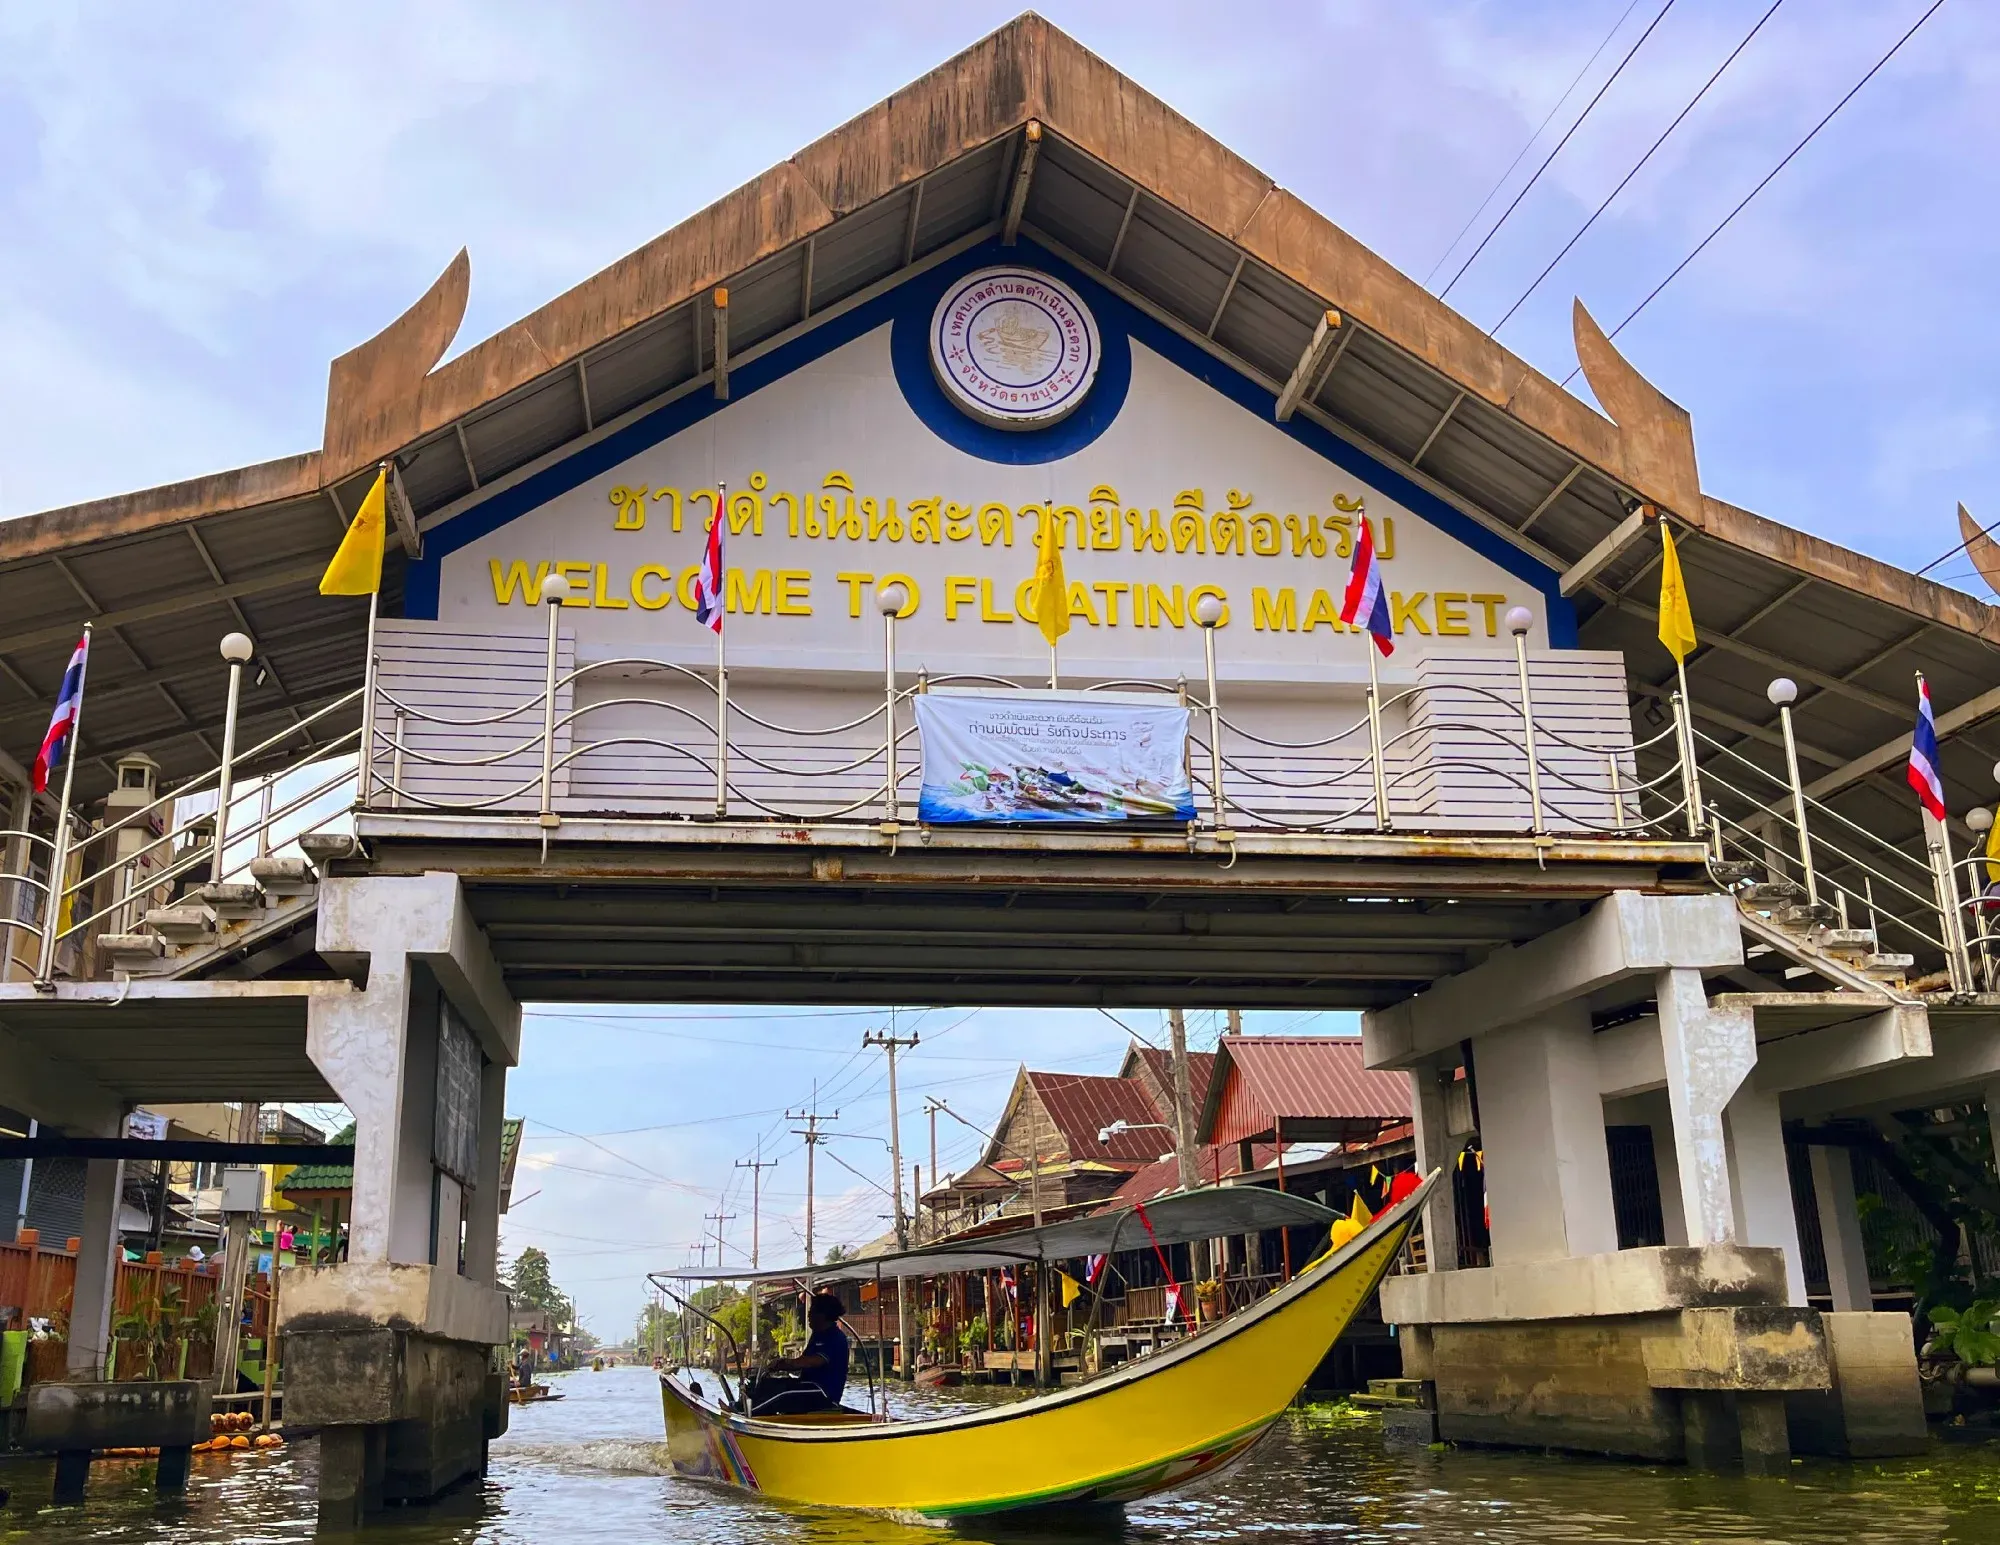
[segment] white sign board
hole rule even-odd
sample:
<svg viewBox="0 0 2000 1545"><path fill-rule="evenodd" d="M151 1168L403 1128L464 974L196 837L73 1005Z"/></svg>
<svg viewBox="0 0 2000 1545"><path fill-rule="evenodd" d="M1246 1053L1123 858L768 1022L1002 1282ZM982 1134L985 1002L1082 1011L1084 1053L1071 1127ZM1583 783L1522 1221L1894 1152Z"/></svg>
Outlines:
<svg viewBox="0 0 2000 1545"><path fill-rule="evenodd" d="M1359 521L1373 522L1397 644L1392 674L1428 654L1509 653L1506 610L1524 604L1535 617L1530 648L1548 647L1546 593L1459 535L1451 534L1134 338L1123 406L1095 439L1055 461L1012 463L962 451L918 414L898 380L885 322L497 525L475 508L434 530L436 620L449 627L504 633L539 631L539 584L552 572L568 582L563 617L583 662L638 654L703 667L715 645L693 616L694 583L711 491L728 485L727 647L732 668L880 674L883 626L873 596L888 579L902 580L912 600L897 629L903 668L1046 677L1047 647L1023 614L1041 513L1052 510L1063 535L1072 629L1060 647L1063 674L1087 680L1200 678L1203 652L1193 605L1210 591L1225 602L1217 655L1229 680L1318 685L1366 680L1365 635L1339 623L1339 599ZM1102 377L1085 400L1101 407Z"/></svg>
<svg viewBox="0 0 2000 1545"><path fill-rule="evenodd" d="M1021 693L1002 695L932 693L914 699L924 758L919 818L926 823L1190 821L1197 815L1185 762L1189 711L1180 705L1134 702L1090 694Z"/></svg>

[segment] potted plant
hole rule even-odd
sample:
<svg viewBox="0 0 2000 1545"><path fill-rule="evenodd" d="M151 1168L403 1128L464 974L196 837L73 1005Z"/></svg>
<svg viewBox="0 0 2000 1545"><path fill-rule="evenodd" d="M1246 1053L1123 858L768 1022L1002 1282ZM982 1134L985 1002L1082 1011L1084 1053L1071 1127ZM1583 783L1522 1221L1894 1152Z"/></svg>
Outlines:
<svg viewBox="0 0 2000 1545"><path fill-rule="evenodd" d="M40 1382L61 1382L66 1375L69 1317L67 1303L45 1319L31 1321L31 1338L27 1347L23 1378L24 1385Z"/></svg>
<svg viewBox="0 0 2000 1545"><path fill-rule="evenodd" d="M1218 1320L1227 1314L1226 1294L1223 1283L1218 1279L1204 1279L1194 1285L1201 1316L1204 1321Z"/></svg>

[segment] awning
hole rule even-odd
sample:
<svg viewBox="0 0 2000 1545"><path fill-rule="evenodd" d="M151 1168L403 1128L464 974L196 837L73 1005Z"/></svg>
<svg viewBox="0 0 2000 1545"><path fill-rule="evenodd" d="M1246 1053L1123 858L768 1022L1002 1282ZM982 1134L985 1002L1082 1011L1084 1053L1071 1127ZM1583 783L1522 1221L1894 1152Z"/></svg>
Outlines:
<svg viewBox="0 0 2000 1545"><path fill-rule="evenodd" d="M1023 1263L1075 1259L1094 1254L1169 1245L1285 1227L1329 1228L1341 1214L1300 1196L1253 1187L1206 1188L1167 1196L1147 1204L1012 1231L831 1264L750 1271L721 1269L654 1273L655 1277L688 1281L801 1281L824 1284L887 1277L927 1276L1012 1267Z"/></svg>

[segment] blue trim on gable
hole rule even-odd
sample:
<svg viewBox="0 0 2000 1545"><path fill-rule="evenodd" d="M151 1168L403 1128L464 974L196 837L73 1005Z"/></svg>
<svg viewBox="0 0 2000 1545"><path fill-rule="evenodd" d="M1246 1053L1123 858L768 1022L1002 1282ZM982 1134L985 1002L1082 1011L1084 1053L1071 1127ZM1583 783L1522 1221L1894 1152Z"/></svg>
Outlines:
<svg viewBox="0 0 2000 1545"><path fill-rule="evenodd" d="M1131 376L1130 340L1140 342L1326 460L1364 480L1542 594L1551 648L1577 648L1577 622L1573 604L1559 591L1559 575L1397 470L1318 425L1298 418L1274 424L1275 396L1120 298L1057 256L1025 238L1013 249L985 242L749 363L731 367L731 401L737 401L886 323L892 324L891 351L897 382L913 412L940 438L969 455L1002 464L1040 464L1075 454L1101 435L1125 404ZM1095 316L1106 353L1089 400L1061 423L1041 431L1003 431L976 423L952 406L930 372L927 343L929 318L946 285L978 268L1022 259L1021 247L1034 247L1034 262L1078 291ZM424 557L406 568L403 616L436 619L443 557L729 406L696 390L480 503L427 535Z"/></svg>

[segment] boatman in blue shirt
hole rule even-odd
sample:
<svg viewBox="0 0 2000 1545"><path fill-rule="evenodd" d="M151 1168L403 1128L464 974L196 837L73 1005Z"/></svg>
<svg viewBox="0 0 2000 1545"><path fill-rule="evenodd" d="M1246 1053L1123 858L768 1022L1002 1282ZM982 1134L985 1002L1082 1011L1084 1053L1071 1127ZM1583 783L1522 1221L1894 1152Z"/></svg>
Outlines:
<svg viewBox="0 0 2000 1545"><path fill-rule="evenodd" d="M843 1310L837 1295L824 1291L814 1294L807 1306L808 1341L797 1356L776 1358L751 1390L752 1414L764 1416L809 1414L838 1407L844 1392L850 1357L849 1341L839 1325Z"/></svg>

